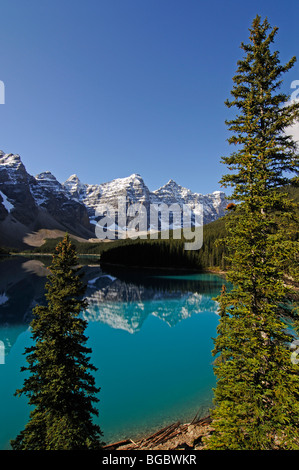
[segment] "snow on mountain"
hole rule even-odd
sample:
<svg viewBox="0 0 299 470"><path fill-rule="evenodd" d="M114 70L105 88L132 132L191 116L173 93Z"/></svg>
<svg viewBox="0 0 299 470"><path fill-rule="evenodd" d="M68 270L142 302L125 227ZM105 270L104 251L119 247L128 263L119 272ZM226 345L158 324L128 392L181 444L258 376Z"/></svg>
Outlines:
<svg viewBox="0 0 299 470"><path fill-rule="evenodd" d="M118 198L122 196L126 197L128 203L142 202L144 203L149 202L149 190L140 175L136 174L133 174L128 177L115 179L109 182L93 185L81 183L77 175L72 175L63 183L63 187L67 190L71 197L81 202L87 207L90 217L93 217L99 204L109 204L117 209L118 205Z"/></svg>
<svg viewBox="0 0 299 470"><path fill-rule="evenodd" d="M65 189L48 170L34 177L28 173L18 154L10 154L0 151L0 243L6 246L14 246L23 247L26 234L44 229L68 231L79 236L90 238L94 236L94 229L90 222L85 205L74 200Z"/></svg>
<svg viewBox="0 0 299 470"><path fill-rule="evenodd" d="M0 189L5 198L2 197L2 206L6 211L0 210L0 221L4 220L7 216L11 216L22 224L28 225L37 214L37 208L33 197L30 190L30 183L34 178L28 174L18 154L5 153L0 150ZM7 210L7 201L11 204L10 209Z"/></svg>
<svg viewBox="0 0 299 470"><path fill-rule="evenodd" d="M75 199L79 201L83 201L83 200L86 195L86 188L88 185L81 183L81 182L76 174L72 174L63 184L63 188L71 195L73 199Z"/></svg>
<svg viewBox="0 0 299 470"><path fill-rule="evenodd" d="M14 205L10 203L8 199L5 194L3 194L0 190L0 195L2 198L2 203L7 211L8 212L10 213L11 211L14 207Z"/></svg>
<svg viewBox="0 0 299 470"><path fill-rule="evenodd" d="M173 204L177 204L182 208L184 204L189 206L191 210L197 211L199 204L203 204L203 213L204 223L210 222L224 215L227 204L225 193L218 191L205 195L199 193L195 193L172 180L160 188L151 192L139 174L133 174L127 177L115 179L109 182L96 185L85 184L80 181L77 175L72 175L63 184L63 186L72 198L76 199L84 204L87 208L91 220L94 220L97 207L102 204L108 204L117 209L118 207L118 198L124 196L129 204L136 203L141 203L148 211L150 204L165 204L170 207Z"/></svg>
<svg viewBox="0 0 299 470"><path fill-rule="evenodd" d="M194 197L197 193L193 193L188 189L183 187L171 179L163 186L156 190L152 194L152 199L151 197L153 203L158 203L162 201L169 205L176 203L183 204L190 202L194 202Z"/></svg>
<svg viewBox="0 0 299 470"><path fill-rule="evenodd" d="M45 171L35 176L28 174L19 154L5 153L0 150L0 224L6 220L6 236L9 240L10 229L7 223L9 216L12 222L18 222L32 230L43 228L73 229L79 236L94 237L95 225L97 221L96 213L99 206L104 205L112 206L116 213L115 227L122 229L125 222L118 217L118 205L120 196L126 201L126 209L134 204L141 204L146 211L147 217L147 229L152 227L150 217L150 207L163 204L169 207L173 204L178 204L180 208L187 204L195 215L200 205L203 204L203 224L208 223L224 215L227 202L224 192L218 191L205 195L193 192L170 179L165 185L154 191L149 190L141 175L134 173L129 176L98 184L92 184L82 183L77 175L73 173L65 182L60 183L50 171ZM180 227L182 222L180 214L177 219L175 216L170 224L172 228ZM127 215L126 223L134 220L135 206L131 215ZM2 224L2 233L5 228Z"/></svg>
<svg viewBox="0 0 299 470"><path fill-rule="evenodd" d="M177 204L181 207L184 205L188 205L190 209L195 211L198 206L202 204L203 208L203 215L204 223L210 222L224 215L227 204L225 193L220 191L216 191L210 194L205 195L198 193L194 193L190 190L180 185L171 179L167 184L152 192L151 203L159 203L163 202L168 205Z"/></svg>
<svg viewBox="0 0 299 470"><path fill-rule="evenodd" d="M40 183L45 188L49 188L52 192L53 188L56 191L64 191L61 184L59 183L53 174L49 171L45 171L35 176L36 181Z"/></svg>
<svg viewBox="0 0 299 470"><path fill-rule="evenodd" d="M37 204L41 206L46 203L47 203L48 199L54 195L58 197L61 196L68 199L70 198L68 194L52 173L48 171L45 171L35 176L35 177L30 186L31 192Z"/></svg>
<svg viewBox="0 0 299 470"><path fill-rule="evenodd" d="M0 150L0 173L4 173L5 171L6 181L9 185L9 183L16 184L19 180L24 174L25 167L24 166L19 155L17 154L6 154Z"/></svg>

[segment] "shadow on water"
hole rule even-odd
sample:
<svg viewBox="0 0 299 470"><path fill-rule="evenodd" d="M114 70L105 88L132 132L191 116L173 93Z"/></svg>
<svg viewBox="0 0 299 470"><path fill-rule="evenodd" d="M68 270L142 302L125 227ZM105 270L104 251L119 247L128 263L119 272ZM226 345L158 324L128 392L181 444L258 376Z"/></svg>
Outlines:
<svg viewBox="0 0 299 470"><path fill-rule="evenodd" d="M132 269L117 267L105 266L105 272L113 276L122 281L150 288L168 291L195 292L202 294L207 294L210 296L218 296L223 284L227 284L223 277L214 274L183 270L157 269L145 269L143 270L131 268Z"/></svg>

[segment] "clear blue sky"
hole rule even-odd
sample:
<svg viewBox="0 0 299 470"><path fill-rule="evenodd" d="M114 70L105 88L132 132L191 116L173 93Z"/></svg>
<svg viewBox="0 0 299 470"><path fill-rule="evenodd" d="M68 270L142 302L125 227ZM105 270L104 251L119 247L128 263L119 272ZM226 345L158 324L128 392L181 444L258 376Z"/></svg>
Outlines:
<svg viewBox="0 0 299 470"><path fill-rule="evenodd" d="M98 183L140 172L149 188L153 190L164 184L171 178L194 191L205 193L220 189L219 180L226 169L219 159L231 151L226 142L228 135L224 121L229 115L223 101L229 97L237 60L241 58L240 42L248 40L248 30L256 14L267 17L271 24L280 27L274 48L280 51L281 62L285 62L294 55L299 56L299 0L204 1L191 0L1 0L0 7L1 28L0 43L0 79L5 83L5 104L0 104L0 147L3 151L20 154L28 172L34 175L48 169L62 182L75 172L83 182ZM285 78L284 91L291 94L290 85L292 80L299 80L299 61Z"/></svg>

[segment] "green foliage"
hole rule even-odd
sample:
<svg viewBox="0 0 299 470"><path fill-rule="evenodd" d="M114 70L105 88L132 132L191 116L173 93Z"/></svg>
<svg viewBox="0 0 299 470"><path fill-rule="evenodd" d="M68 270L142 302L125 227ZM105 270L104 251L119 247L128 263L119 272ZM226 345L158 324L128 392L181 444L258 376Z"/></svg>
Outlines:
<svg viewBox="0 0 299 470"><path fill-rule="evenodd" d="M202 248L198 251L198 255L199 261L203 269L212 268L218 268L221 270L226 270L228 266L226 258L226 249L225 244L222 240L226 237L226 232L225 219L230 216L229 212L225 217L217 220L208 224L203 227L203 244Z"/></svg>
<svg viewBox="0 0 299 470"><path fill-rule="evenodd" d="M216 267L225 268L224 251L224 245L215 243L225 234L225 227L223 218L204 226L203 231L203 247L199 250L185 250L184 245L186 241L182 235L181 239L174 238L171 230L169 239L161 239L153 240L149 239L141 240L141 239L121 241L117 246L114 242L109 244L101 255L101 264L118 264L127 266L146 267L160 267L187 268L199 270L210 267Z"/></svg>
<svg viewBox="0 0 299 470"><path fill-rule="evenodd" d="M225 269L224 251L225 247L219 243L219 247L216 242L225 235L225 226L223 218L204 226L203 233L203 247L199 250L184 250L184 246L185 241L183 237L179 240L173 237L172 231L170 231L170 238L154 240L149 239L123 239L106 242L79 242L73 238L72 242L78 255L94 256L98 255L101 263L118 264L130 266L144 266L155 267L168 266L187 267L200 270L205 267L214 267L218 266L222 269ZM34 249L32 253L50 254L54 252L57 245L62 239L58 238L56 239L46 239L42 246Z"/></svg>
<svg viewBox="0 0 299 470"><path fill-rule="evenodd" d="M233 100L226 103L228 107L235 106L240 114L226 124L233 135L228 141L239 149L223 160L231 172L222 178L222 184L233 188L232 198L238 203L226 221L227 237L225 241L229 271L226 278L234 285L230 292L223 292L219 298L220 320L214 349L217 384L215 391L215 408L212 413L215 431L208 442L208 449L258 450L263 449L299 449L299 384L298 365L292 363L289 349L290 337L285 330L285 325L281 318L281 306L290 293L283 280L286 273L296 278L295 262L298 256L298 207L282 186L291 182L298 182L297 175L289 181L288 176L293 174L298 175L298 157L295 144L290 136L283 131L299 117L299 103L285 106L289 98L278 91L282 74L290 69L295 61L294 57L284 66L280 65L277 52L271 52L270 48L278 29L271 29L267 20L262 22L258 15L253 22L250 32L250 44L241 44L246 56L239 61L232 92Z"/></svg>
<svg viewBox="0 0 299 470"><path fill-rule="evenodd" d="M125 245L121 245L117 247L111 248L102 253L101 258L101 264L119 264L128 266L145 267L158 267L195 268L199 269L200 266L197 252L184 250L184 244L182 240L137 240L129 242Z"/></svg>
<svg viewBox="0 0 299 470"><path fill-rule="evenodd" d="M73 238L72 242L78 255L95 256L99 256L100 263L119 264L129 266L142 266L156 267L167 266L188 267L200 270L210 268L216 268L222 270L228 269L229 265L228 255L225 243L225 238L227 234L227 230L225 221L233 217L236 209L234 205L233 210L227 211L227 215L215 221L205 225L203 228L203 245L199 250L195 251L183 252L183 247L184 239L180 240L173 239L173 235L170 230L170 240L164 239L155 240L145 239L140 239L132 240L130 239L101 242L80 242ZM62 241L62 237L55 239L46 239L43 245L34 249L33 252L45 254L50 254L54 252L58 243ZM299 188L288 185L278 189L287 193L289 198L299 202ZM286 229L293 241L298 240L298 231L295 225L289 220ZM288 261L285 266L285 272L287 273L291 270L291 266L296 265L295 260L291 265Z"/></svg>
<svg viewBox="0 0 299 470"><path fill-rule="evenodd" d="M12 449L17 450L60 450L89 449L100 448L101 429L92 422L92 414L97 416L98 412L93 404L99 400L96 396L100 389L96 388L92 372L96 370L90 362L89 356L91 349L85 346L87 339L84 333L87 324L79 315L81 311L87 307L86 301L83 297L85 289L75 267L77 263L77 256L74 247L67 236L58 244L50 268L50 273L46 287L46 294L47 306L36 306L33 311L34 317L31 326L34 345L26 349L28 366L21 369L29 373L29 377L25 379L23 389L17 390L16 395L26 394L29 399L29 403L33 408L30 414L30 418L25 428L12 443Z"/></svg>

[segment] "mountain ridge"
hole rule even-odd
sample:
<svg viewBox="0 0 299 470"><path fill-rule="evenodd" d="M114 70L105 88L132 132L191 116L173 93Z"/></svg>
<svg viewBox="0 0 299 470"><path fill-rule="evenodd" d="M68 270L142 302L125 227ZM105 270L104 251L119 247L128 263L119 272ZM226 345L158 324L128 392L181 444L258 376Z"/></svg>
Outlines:
<svg viewBox="0 0 299 470"><path fill-rule="evenodd" d="M172 179L171 179L164 185L154 191L150 191L143 179L137 172L125 178L117 178L104 183L90 185L82 182L76 174L72 175L62 184L72 197L85 204L88 209L91 219L95 218L96 207L101 203L108 203L117 208L117 198L124 195L129 203L142 202L147 210L150 204L158 204L165 203L169 205L178 203L181 207L185 204L189 204L192 209L198 204L203 204L204 216L204 223L210 222L224 215L225 209L228 203L225 193L220 191L216 191L204 195L200 193L193 192L189 189L182 186Z"/></svg>
<svg viewBox="0 0 299 470"><path fill-rule="evenodd" d="M82 183L78 175L72 173L66 181L60 183L48 169L34 176L28 173L19 154L5 153L0 150L0 244L7 246L26 246L24 240L28 234L44 229L67 231L74 235L87 240L95 238L95 227L97 220L97 209L99 205L108 204L117 210L119 197L125 197L128 205L136 203L141 204L148 210L151 204L177 204L181 207L186 203L193 209L199 204L203 205L203 219L204 224L215 220L223 216L228 202L224 192L218 191L205 195L193 192L171 179L164 185L152 192L148 187L140 174L135 173L123 178L116 178L110 181L97 184Z"/></svg>

